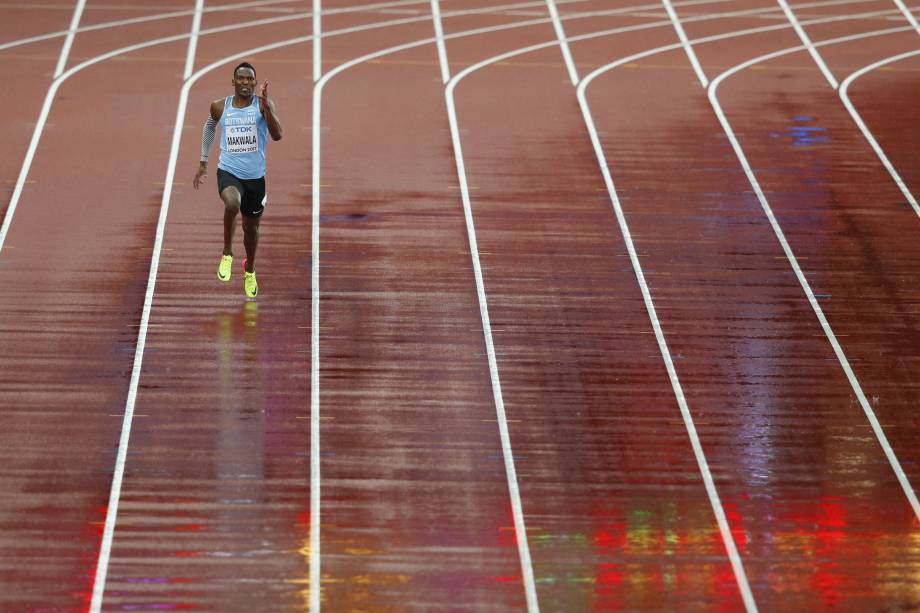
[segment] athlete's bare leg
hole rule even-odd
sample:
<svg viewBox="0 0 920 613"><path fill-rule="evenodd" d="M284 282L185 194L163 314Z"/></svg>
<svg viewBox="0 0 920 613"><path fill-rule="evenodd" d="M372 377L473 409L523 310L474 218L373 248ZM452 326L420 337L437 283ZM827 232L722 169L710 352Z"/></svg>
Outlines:
<svg viewBox="0 0 920 613"><path fill-rule="evenodd" d="M242 219L242 224L244 235L244 245L246 253L246 272L255 272L255 259L259 236L259 231L260 217L249 217L243 214Z"/></svg>
<svg viewBox="0 0 920 613"><path fill-rule="evenodd" d="M241 200L240 194L236 187L232 186L228 186L219 194L225 205L224 214L224 242L223 255L232 255L232 242L236 226L236 218L240 208Z"/></svg>

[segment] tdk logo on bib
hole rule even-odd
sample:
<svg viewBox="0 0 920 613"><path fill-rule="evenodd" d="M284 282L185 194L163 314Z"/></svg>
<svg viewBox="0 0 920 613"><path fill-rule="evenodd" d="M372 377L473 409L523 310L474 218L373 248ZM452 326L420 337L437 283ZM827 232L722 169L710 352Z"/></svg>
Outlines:
<svg viewBox="0 0 920 613"><path fill-rule="evenodd" d="M258 151L258 141L256 125L257 116L248 114L246 116L240 117L230 117L226 118L225 127L225 135L226 151L233 153L248 153Z"/></svg>

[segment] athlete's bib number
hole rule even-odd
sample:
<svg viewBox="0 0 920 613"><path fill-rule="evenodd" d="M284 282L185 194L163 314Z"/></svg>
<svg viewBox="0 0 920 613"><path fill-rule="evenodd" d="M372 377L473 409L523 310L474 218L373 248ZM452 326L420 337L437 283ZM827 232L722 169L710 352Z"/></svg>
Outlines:
<svg viewBox="0 0 920 613"><path fill-rule="evenodd" d="M249 125L245 125L227 126L225 131L226 149L229 153L249 153L258 151L258 140L256 126L254 123Z"/></svg>

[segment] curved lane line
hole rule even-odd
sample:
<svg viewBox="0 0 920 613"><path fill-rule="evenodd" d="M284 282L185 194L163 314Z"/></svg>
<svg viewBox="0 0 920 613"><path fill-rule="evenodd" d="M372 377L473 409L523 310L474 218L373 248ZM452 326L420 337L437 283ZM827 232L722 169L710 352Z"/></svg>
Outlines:
<svg viewBox="0 0 920 613"><path fill-rule="evenodd" d="M589 78L593 78L616 67L663 52L679 49L683 47L681 43L677 43L638 53L609 64L598 69L582 82L580 89L586 86ZM775 224L775 219L772 218L772 214L760 189L743 154L727 122L723 122L723 127L732 143L744 169L762 202L765 206L765 210L772 224ZM876 12L845 16L837 16L826 18L815 19L806 21L807 24L822 23L855 19L881 14L888 14L887 10L880 12ZM901 27L845 37L841 39L835 39L835 42L842 42L875 36L879 36L895 32L901 32L909 29ZM737 557L737 549L734 545L725 515L723 513L720 518L717 513L717 518L727 547L731 546ZM713 42L719 40L736 37L740 34L736 32L705 37L693 40L688 42L695 44ZM779 24L776 26L772 26L743 31L745 33L765 32L767 31L783 29L791 27L791 24ZM608 176L608 172L605 158L600 158L603 154L598 141L595 145L595 149L598 153L601 164L602 172L604 172L606 181ZM746 606L749 611L756 611L756 604L748 589L748 594L746 595L742 592L744 597ZM796 273L804 284L807 293L813 306L817 306L813 295L807 285L807 283L801 275L801 271L796 267ZM732 563L735 568L736 576L740 582L739 569L743 573L740 557L733 559ZM868 409L867 416L871 414L870 423L878 424L865 401L865 397L860 392L860 398L865 410ZM801 46L790 49L784 50L775 54L770 54L777 56L793 52L804 50L804 47ZM710 84L709 91L713 92L715 87L727 75L724 73ZM914 506L916 498L913 494L912 490L907 489L909 499L913 498L910 503ZM765 56L746 63L750 65L764 60ZM720 114L720 108L717 111L721 122L725 116ZM784 246L784 249L789 248L782 238L781 242ZM676 372L673 372L675 378L672 381L680 385L676 378ZM616 198L615 191L611 191L612 198ZM679 402L684 403L681 392ZM830 44L831 41L825 41L819 44ZM899 479L902 483L902 488L906 478L902 481L899 475ZM741 64L741 68L736 67L735 71L746 66ZM891 447L887 447L886 455L887 455ZM773 225L774 229L777 230L779 226ZM608 185L612 188L612 179ZM791 251L786 251L787 255L791 255ZM883 447L887 446L887 439L883 445ZM711 493L715 494L714 485ZM586 113L586 121L590 115ZM671 371L672 366L669 366L669 374ZM880 427L875 431L880 432ZM683 21L689 21L692 19L686 19ZM717 103L713 103L715 109ZM617 199L615 206L619 203ZM915 512L918 509L915 505ZM582 94L579 101L583 98ZM899 464L896 473L900 467ZM731 557L731 549L729 551Z"/></svg>
<svg viewBox="0 0 920 613"><path fill-rule="evenodd" d="M66 38L59 55L52 83L47 91L43 107L39 114L32 140L26 154L24 164L14 188L13 196L8 204L0 230L0 250L1 252L13 216L24 185L26 175L37 148L37 141L36 134L40 133L44 126L47 116L47 112L50 108L50 100L53 96L61 77L63 69L67 62L69 55L85 5L86 0L78 0L73 13L69 29L66 34Z"/></svg>
<svg viewBox="0 0 920 613"><path fill-rule="evenodd" d="M446 83L445 98L463 208L465 224L473 269L491 383L508 489L526 603L528 613L539 613L539 604L535 585L534 574L522 504L504 403L488 308L488 303L479 255L477 237L471 207L458 121L452 93L461 75L450 79L443 33L437 0L432 0L433 14L441 71ZM560 44L571 79L576 79L568 46ZM554 31L560 32L561 24L551 0L547 0Z"/></svg>
<svg viewBox="0 0 920 613"><path fill-rule="evenodd" d="M868 127L864 122L849 97L848 91L849 87L854 81L867 73L887 64L920 54L920 50L914 50L884 59L867 66L849 75L842 83L838 91L839 97L866 139L916 214L920 217L920 206L910 190Z"/></svg>
<svg viewBox="0 0 920 613"><path fill-rule="evenodd" d="M843 104L889 174L917 215L920 216L920 206L883 150L850 101L847 92L850 83L867 72L892 61L916 54L916 52L910 52L887 58L866 67L850 75L842 84L838 84L830 74L830 70L826 66L808 36L800 36L802 41L818 64L832 88L836 90ZM905 17L914 29L920 34L920 26L912 14L900 0L894 0L899 10ZM795 20L794 13L786 6L787 16L791 22ZM777 0L784 4L786 0Z"/></svg>
<svg viewBox="0 0 920 613"><path fill-rule="evenodd" d="M578 99L591 140L630 258L665 366L679 407L716 521L746 609L750 613L757 612L757 607L746 574L707 461L659 320L631 235L593 119L585 94L586 87L603 69L590 74L578 87ZM669 45L667 50L689 49L684 43Z"/></svg>
<svg viewBox="0 0 920 613"><path fill-rule="evenodd" d="M775 234L782 247L845 374L902 489L918 520L920 520L920 503L875 414L869 403L855 374L828 321L799 265L797 260L781 229L735 134L723 111L717 97L718 86L730 76L755 64L803 50L804 46L798 46L757 57L736 66L722 73L712 83L708 91L709 100L757 196ZM912 26L907 26L830 39L819 42L815 46L823 46L911 30Z"/></svg>

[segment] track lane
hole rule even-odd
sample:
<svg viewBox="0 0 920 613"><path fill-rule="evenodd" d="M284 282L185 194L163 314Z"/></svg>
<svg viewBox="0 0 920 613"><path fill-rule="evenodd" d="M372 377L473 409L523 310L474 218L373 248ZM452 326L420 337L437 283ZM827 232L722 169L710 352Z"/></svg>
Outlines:
<svg viewBox="0 0 920 613"><path fill-rule="evenodd" d="M320 228L320 381L323 452L323 479L323 565L325 605L331 608L421 606L518 607L524 598L519 583L512 580L518 567L515 548L503 536L511 529L507 494L481 336L469 334L479 326L462 216L456 208L451 151L443 149L443 106L435 45L428 45L354 67L333 78L323 91L323 137ZM367 82L379 83L377 104L385 107L388 121L383 125L365 112L363 92ZM324 40L324 57L355 56L360 52L346 47L352 40ZM407 41L433 37L433 25L428 18ZM412 87L386 88L386 82L406 78Z"/></svg>
<svg viewBox="0 0 920 613"><path fill-rule="evenodd" d="M861 311L868 320L859 322L858 327L865 335L861 342L866 343L875 334L897 334L899 324L913 328L911 318L898 303L905 299L892 294L895 290L900 258L911 258L910 251L904 252L899 245L891 243L900 233L892 231L891 223L897 223L897 217L890 218L888 213L900 215L913 213L904 207L883 208L879 210L866 206L866 202L898 202L902 197L856 130L851 125L849 130L835 129L840 144L822 148L821 144L831 141L826 137L817 137L800 144L812 145L806 153L814 162L812 172L819 172L822 178L825 173L825 164L832 163L831 173L842 166L848 166L850 173L870 173L888 178L888 181L862 179L861 184L874 187L879 184L880 190L871 189L871 195L849 193L838 196L835 190L831 190L833 207L819 208L811 219L812 223L821 220L829 224L835 222L851 230L857 238L849 237L845 242L851 247L849 252L834 251L823 255L826 260L822 261L815 257L816 274L812 274L818 283L823 283L820 272L839 278L845 278L852 283L857 275L856 285L862 292L868 291L877 306ZM828 303L829 308L837 307L852 317L861 310L855 307L865 301L851 290L838 296L840 300ZM867 268L852 270L846 275L828 270L828 263L847 257L857 257L857 261L864 262ZM832 111L825 110L823 119L833 128L841 124L846 125L842 118L850 119L839 107L830 107ZM893 349L889 344L902 342L900 337L889 341L887 350L874 344L871 353L876 367L885 369L889 378L893 375L874 354L877 349L880 356L887 355ZM866 323L878 321L878 312L891 315L876 327ZM859 348L860 340L854 339L841 343L845 348L849 342ZM848 296L857 300L847 308L846 300ZM877 237L877 226L881 226L885 234ZM814 235L808 249L815 250ZM864 358L856 356L853 363L859 363ZM909 296L906 300L908 305L914 302ZM833 294L828 293L824 297L830 300ZM842 331L844 338L852 335ZM886 259L888 253L894 256Z"/></svg>
<svg viewBox="0 0 920 613"><path fill-rule="evenodd" d="M112 442L117 440L117 407L125 393L124 365L133 342L136 306L142 291L132 272L144 264L151 207L156 198L155 174L146 166L124 167L124 157L143 159L164 148L157 131L135 131L131 125L100 124L100 119L119 115L125 108L119 96L85 96L78 85L65 84L50 117L50 128L33 163L29 186L3 252L0 273L7 286L20 288L1 303L5 381L0 402L7 407L2 441L4 457L3 491L23 491L32 495L3 498L4 537L11 557L4 557L2 608L87 607L112 458ZM106 69L88 69L84 76L95 84L117 84L121 92L139 94L132 108L147 122L154 122L171 95L168 87L150 93L149 83L128 64ZM86 169L73 158L90 151L100 165L88 181ZM95 149L101 132L119 146ZM154 68L145 75L168 83L172 77ZM181 64L183 48L165 48Z"/></svg>
<svg viewBox="0 0 920 613"><path fill-rule="evenodd" d="M819 307L804 278L800 275L800 281L809 296L810 301L824 328L847 375L863 409L872 425L874 431L903 487L905 493L914 511L915 516L920 520L920 504L913 488L905 475L898 459L889 446L883 430L878 423L874 412L865 396L856 374L852 370L844 351L838 344L829 324L824 318L823 310ZM857 39L875 39L881 34L885 34L885 39L911 28L902 26L898 28L876 33L870 33L869 38L863 33L816 43L819 46L844 43ZM721 75L717 82L749 66L789 55L789 49L753 59ZM796 144L808 144L819 143L828 139L821 137L817 138L808 138ZM715 84L710 89L710 98L719 114L721 110L715 98ZM782 235L778 225L773 226L785 246L785 239ZM766 201L759 193L765 210L772 216ZM753 174L749 173L752 184L759 190ZM722 119L727 131L731 130L723 117ZM793 257L789 255L790 261L796 266ZM740 147L735 143L740 158ZM811 119L803 116L798 119Z"/></svg>
<svg viewBox="0 0 920 613"><path fill-rule="evenodd" d="M873 147L879 147L877 154L901 190L905 199L920 216L920 209L916 194L920 193L920 176L911 162L913 150L911 143L905 140L901 122L910 121L913 116L913 107L907 102L913 98L912 94L892 96L886 109L871 103L877 92L885 94L892 92L913 92L913 83L901 73L916 71L918 63L913 55L901 58L899 53L896 60L885 58L852 73L843 80L839 94L842 100L861 129L868 132L864 135Z"/></svg>
<svg viewBox="0 0 920 613"><path fill-rule="evenodd" d="M303 232L310 213L304 210L303 172L310 160L298 155L283 156L284 150L307 138L309 108L281 101L308 97L309 46L293 47L307 54L298 64L287 49L252 56L262 78L269 78L287 130L286 140L271 146L269 170L269 211L282 215L279 222L265 223L260 258L262 297L274 294L274 301L243 304L238 266L242 259L240 245L233 287L218 287L203 306L200 286L213 280L213 266L219 251L221 210L212 177L201 194L191 191L180 170L197 164L200 121L210 100L227 91L226 80L237 60L227 59L225 69L209 73L196 86L212 93L199 93L185 117L194 127L183 149L164 246L161 279L151 315L152 325L136 407L150 407L156 417L146 429L142 420L131 448L124 483L124 503L115 540L106 602L130 607L193 606L221 609L243 606L264 609L305 607L308 599L306 564L308 552L308 464L309 432L303 419L309 384L304 370L309 358L307 310L309 287L303 271L309 260ZM175 365L191 355L214 367L202 376L176 376ZM272 27L273 41L303 35L303 23L287 22ZM223 36L225 51L238 48L238 37L232 32ZM162 540L162 525L169 525L184 538ZM194 449L194 460L174 454L175 448ZM195 484L195 490L175 486L176 478ZM177 419L190 422L189 429L174 429ZM201 319L188 316L201 311Z"/></svg>

